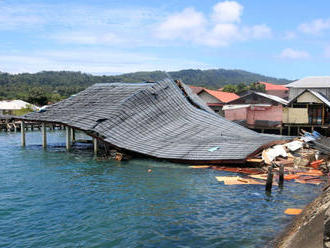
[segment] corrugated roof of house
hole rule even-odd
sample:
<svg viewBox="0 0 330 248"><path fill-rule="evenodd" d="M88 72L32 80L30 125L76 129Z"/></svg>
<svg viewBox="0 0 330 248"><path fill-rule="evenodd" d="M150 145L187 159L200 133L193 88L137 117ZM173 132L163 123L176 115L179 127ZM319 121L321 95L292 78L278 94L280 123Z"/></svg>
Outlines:
<svg viewBox="0 0 330 248"><path fill-rule="evenodd" d="M285 105L289 104L288 103L288 101L277 96L272 95L260 92L253 91L245 95L239 98L245 98L251 95L251 94L255 94L266 98L279 103ZM234 104L236 100L239 100L237 99L234 100L227 103L232 104Z"/></svg>
<svg viewBox="0 0 330 248"><path fill-rule="evenodd" d="M189 85L189 86L194 93L197 94L201 92L204 88L199 86L195 86Z"/></svg>
<svg viewBox="0 0 330 248"><path fill-rule="evenodd" d="M287 105L288 103L288 101L284 99L277 96L264 93L260 92L253 92L256 94L267 98L282 104Z"/></svg>
<svg viewBox="0 0 330 248"><path fill-rule="evenodd" d="M239 96L234 93L225 92L217 90L214 90L204 89L204 91L216 98L220 101L224 103L226 103L228 102L239 98Z"/></svg>
<svg viewBox="0 0 330 248"><path fill-rule="evenodd" d="M330 76L311 76L313 77L308 77L298 80L284 86L291 88L289 87L296 88L330 88Z"/></svg>
<svg viewBox="0 0 330 248"><path fill-rule="evenodd" d="M290 104L295 101L298 97L302 95L306 92L310 92L312 94L324 103L329 107L330 107L330 100L325 96L323 94L313 90L307 89L305 90L299 94L294 98L287 103Z"/></svg>
<svg viewBox="0 0 330 248"><path fill-rule="evenodd" d="M243 161L251 154L257 151L264 145L283 138L279 136L263 135L238 125L214 113L184 84L178 85L171 80L166 80L158 82L145 84L112 83L108 84L96 84L69 98L46 108L43 112L36 112L25 115L22 119L29 120L60 123L77 128L100 138L113 146L153 157L188 162L201 162L218 163L231 161L236 162Z"/></svg>
<svg viewBox="0 0 330 248"><path fill-rule="evenodd" d="M261 84L265 85L265 89L266 91L271 90L280 90L284 91L289 89L283 85L278 85L265 82L258 82Z"/></svg>

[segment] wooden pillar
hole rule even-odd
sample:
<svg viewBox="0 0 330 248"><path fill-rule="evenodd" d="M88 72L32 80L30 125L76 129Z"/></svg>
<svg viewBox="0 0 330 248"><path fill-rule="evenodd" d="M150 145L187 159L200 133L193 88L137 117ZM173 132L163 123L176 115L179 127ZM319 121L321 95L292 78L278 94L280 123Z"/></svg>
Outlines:
<svg viewBox="0 0 330 248"><path fill-rule="evenodd" d="M297 136L301 135L299 134L300 132L300 126L298 126L297 129Z"/></svg>
<svg viewBox="0 0 330 248"><path fill-rule="evenodd" d="M283 135L283 126L281 126L280 129L280 135Z"/></svg>
<svg viewBox="0 0 330 248"><path fill-rule="evenodd" d="M46 148L47 146L47 135L46 124L44 123L42 123L42 144L43 148Z"/></svg>
<svg viewBox="0 0 330 248"><path fill-rule="evenodd" d="M24 121L21 121L21 144L24 148L26 144L25 129L25 125Z"/></svg>
<svg viewBox="0 0 330 248"><path fill-rule="evenodd" d="M71 132L69 127L66 127L66 148L68 152L71 148L71 139L70 135L71 137Z"/></svg>
<svg viewBox="0 0 330 248"><path fill-rule="evenodd" d="M291 134L291 126L289 124L288 129L288 136L292 135Z"/></svg>
<svg viewBox="0 0 330 248"><path fill-rule="evenodd" d="M279 170L279 181L278 183L279 187L283 187L284 181L284 166L285 165L281 164Z"/></svg>
<svg viewBox="0 0 330 248"><path fill-rule="evenodd" d="M97 138L93 138L93 145L94 151L94 155L97 155L98 153L98 142Z"/></svg>
<svg viewBox="0 0 330 248"><path fill-rule="evenodd" d="M266 192L271 192L272 188L273 175L272 168L273 170L273 166L269 166L268 168L268 172L266 184L265 189Z"/></svg>

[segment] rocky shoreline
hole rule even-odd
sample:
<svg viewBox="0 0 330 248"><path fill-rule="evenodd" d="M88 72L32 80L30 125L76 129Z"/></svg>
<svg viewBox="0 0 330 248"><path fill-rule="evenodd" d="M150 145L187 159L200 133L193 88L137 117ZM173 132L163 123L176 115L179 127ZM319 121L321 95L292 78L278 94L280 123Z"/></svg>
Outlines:
<svg viewBox="0 0 330 248"><path fill-rule="evenodd" d="M293 221L280 236L275 239L268 247L281 248L330 248L330 182L328 182L327 186L325 186L321 195L317 197L314 201L307 205L301 214L294 219Z"/></svg>

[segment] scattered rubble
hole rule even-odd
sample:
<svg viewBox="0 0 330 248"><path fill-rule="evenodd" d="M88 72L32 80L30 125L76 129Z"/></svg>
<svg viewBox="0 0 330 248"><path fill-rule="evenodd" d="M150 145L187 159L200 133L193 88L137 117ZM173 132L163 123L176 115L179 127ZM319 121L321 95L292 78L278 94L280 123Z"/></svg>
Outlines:
<svg viewBox="0 0 330 248"><path fill-rule="evenodd" d="M274 145L265 149L247 160L247 164L253 164L256 168L252 168L207 166L194 166L194 168L211 168L217 170L241 173L245 175L248 178L230 177L215 177L219 181L224 181L225 185L240 184L264 184L271 183L276 185L276 181L290 180L297 183L318 185L325 181L325 176L330 176L330 138L324 137L315 131L311 133L302 130L302 135L286 143ZM269 172L272 174L270 178ZM271 182L266 183L267 180ZM257 182L251 181L252 179ZM283 167L281 172L281 167Z"/></svg>

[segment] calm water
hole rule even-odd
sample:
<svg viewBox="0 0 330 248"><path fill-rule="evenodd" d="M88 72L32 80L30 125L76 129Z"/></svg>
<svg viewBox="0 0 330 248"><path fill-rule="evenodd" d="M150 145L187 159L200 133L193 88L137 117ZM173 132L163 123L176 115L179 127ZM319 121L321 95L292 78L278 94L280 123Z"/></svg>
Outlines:
<svg viewBox="0 0 330 248"><path fill-rule="evenodd" d="M44 151L41 147L41 134L37 132L27 132L27 148L20 148L20 134L0 133L0 247L167 247L261 247L281 230L293 218L284 215L283 211L289 207L302 207L313 199L320 191L320 187L300 184L286 183L282 193L275 188L271 197L264 196L264 187L259 185L225 186L215 180L215 176L236 174L205 169L192 169L184 165L148 160L132 160L128 162L104 161L96 161L89 150L83 149L67 153L63 147L65 139L64 133L57 131L49 134L49 143L54 145ZM152 169L152 173L148 173L147 169Z"/></svg>

